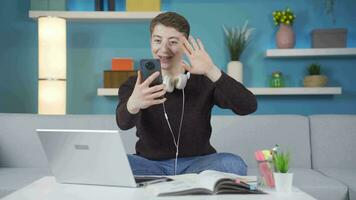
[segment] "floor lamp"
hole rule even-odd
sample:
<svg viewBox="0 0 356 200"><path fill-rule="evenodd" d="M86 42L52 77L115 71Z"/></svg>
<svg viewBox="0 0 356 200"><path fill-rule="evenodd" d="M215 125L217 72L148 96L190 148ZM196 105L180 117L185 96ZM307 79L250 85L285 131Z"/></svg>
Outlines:
<svg viewBox="0 0 356 200"><path fill-rule="evenodd" d="M66 54L66 20L58 17L40 17L38 20L38 30L39 68L38 91L38 114L66 114L66 67L67 63Z"/></svg>

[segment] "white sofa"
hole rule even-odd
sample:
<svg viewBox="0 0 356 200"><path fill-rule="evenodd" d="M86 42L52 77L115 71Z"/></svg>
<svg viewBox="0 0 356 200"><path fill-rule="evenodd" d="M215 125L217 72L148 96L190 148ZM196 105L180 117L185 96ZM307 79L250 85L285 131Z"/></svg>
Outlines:
<svg viewBox="0 0 356 200"><path fill-rule="evenodd" d="M220 152L229 152L241 155L249 166L249 174L257 175L256 164L253 155L255 150L270 148L275 144L279 144L283 147L290 150L292 157L291 166L294 173L294 184L317 199L336 200L356 199L356 186L354 182L356 178L356 163L355 159L356 151L356 115L317 115L313 116L289 115L267 115L233 116L212 116L212 122L213 132L211 140L214 147ZM38 128L105 129L117 129L114 115L78 115L50 116L31 114L11 114L1 113L0 121L0 198L24 186L41 177L51 174L46 158L34 130ZM134 153L134 145L136 141L135 130L131 129L123 132L122 136L127 153Z"/></svg>

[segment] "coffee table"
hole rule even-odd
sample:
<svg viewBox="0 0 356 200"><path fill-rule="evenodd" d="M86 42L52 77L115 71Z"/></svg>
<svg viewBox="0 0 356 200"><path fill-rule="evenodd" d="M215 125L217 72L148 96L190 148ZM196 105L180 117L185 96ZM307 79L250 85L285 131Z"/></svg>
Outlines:
<svg viewBox="0 0 356 200"><path fill-rule="evenodd" d="M65 184L58 184L53 176L46 176L15 192L3 198L2 200L145 200L158 199L181 200L185 199L200 200L261 200L314 200L316 199L297 188L293 188L292 192L288 194L277 193L273 190L264 190L269 194L263 195L202 195L188 196L166 197L157 197L151 194L150 192L143 188L127 188L119 187L99 186L87 185Z"/></svg>

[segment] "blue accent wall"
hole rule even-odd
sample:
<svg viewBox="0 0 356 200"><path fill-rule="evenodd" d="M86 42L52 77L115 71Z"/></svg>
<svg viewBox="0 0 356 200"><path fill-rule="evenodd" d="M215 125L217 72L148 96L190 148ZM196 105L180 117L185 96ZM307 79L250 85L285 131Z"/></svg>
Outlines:
<svg viewBox="0 0 356 200"><path fill-rule="evenodd" d="M341 86L343 90L343 95L309 96L258 96L258 114L300 114L304 115L330 113L356 114L356 57L288 58L278 59L264 58L265 49L275 48L275 33L278 29L273 24L271 14L273 10L289 7L296 13L297 18L293 27L296 33L296 48L309 48L311 44L310 31L315 28L335 28L344 27L348 29L348 47L356 47L356 1L352 0L336 1L334 12L336 19L334 24L330 16L325 15L323 4L324 0L218 0L181 0L177 1L169 0L163 0L162 6L164 10L178 11L190 21L192 36L201 38L207 50L216 64L225 72L229 57L225 46L222 25L233 26L242 26L245 20L249 21L250 26L256 29L249 47L243 55L245 86L250 87L264 87L268 85L268 79L273 71L279 70L284 74L287 86L301 86L307 65L314 62L321 63L323 72L329 77L329 86ZM114 114L117 103L117 97L107 97L97 96L96 89L103 86L103 71L111 67L111 57L133 57L136 62L142 58L151 57L149 43L149 21L145 22L68 22L68 28L67 110L68 114ZM37 22L28 18L29 1L17 0L9 0L0 2L0 112L29 113L37 113L38 42L37 37ZM94 4L87 0L70 0L68 8L72 10L92 10ZM214 114L231 114L230 111L214 108ZM117 10L124 10L124 0L117 0Z"/></svg>

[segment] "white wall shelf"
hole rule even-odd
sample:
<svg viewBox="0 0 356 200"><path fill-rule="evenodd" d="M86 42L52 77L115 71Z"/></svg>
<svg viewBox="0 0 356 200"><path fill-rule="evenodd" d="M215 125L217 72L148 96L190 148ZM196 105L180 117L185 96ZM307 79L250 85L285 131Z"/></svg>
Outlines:
<svg viewBox="0 0 356 200"><path fill-rule="evenodd" d="M340 87L285 87L283 88L249 88L253 94L257 95L338 95L342 93L342 88Z"/></svg>
<svg viewBox="0 0 356 200"><path fill-rule="evenodd" d="M265 88L261 87L259 88L248 88L250 91L256 95L338 95L342 94L342 88L340 87L295 87L273 88ZM100 96L118 96L118 88L98 88L97 91L97 95Z"/></svg>
<svg viewBox="0 0 356 200"><path fill-rule="evenodd" d="M307 49L268 49L266 52L265 57L273 58L290 57L308 57L335 56L356 56L356 48L311 48Z"/></svg>
<svg viewBox="0 0 356 200"><path fill-rule="evenodd" d="M119 89L117 88L98 88L97 91L97 95L100 96L118 96L118 93Z"/></svg>
<svg viewBox="0 0 356 200"><path fill-rule="evenodd" d="M65 18L65 19L73 21L104 21L108 20L123 21L142 21L149 20L153 18L159 14L161 12L129 12L107 11L53 11L29 11L29 17L33 19L36 19L42 16L49 16Z"/></svg>

